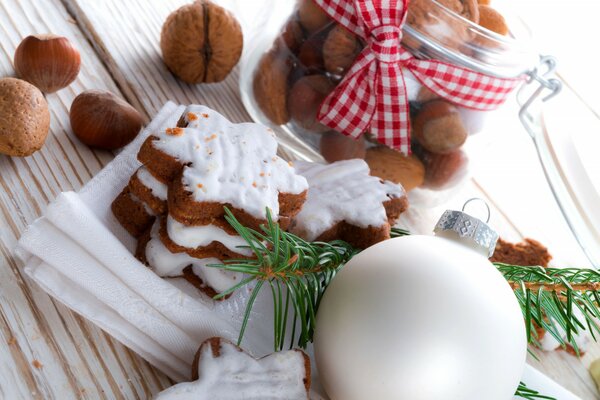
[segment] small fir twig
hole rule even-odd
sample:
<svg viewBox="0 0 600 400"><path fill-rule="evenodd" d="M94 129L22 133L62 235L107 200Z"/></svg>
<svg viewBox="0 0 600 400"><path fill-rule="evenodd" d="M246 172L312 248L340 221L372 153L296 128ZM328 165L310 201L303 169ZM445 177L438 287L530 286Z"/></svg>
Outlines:
<svg viewBox="0 0 600 400"><path fill-rule="evenodd" d="M575 337L583 331L588 331L594 340L600 331L598 320L600 316L600 272L595 270L570 268L561 269L557 268L545 268L538 266L525 267L496 263L497 268L509 282L521 307L525 321L528 342L539 345L536 328L541 327L564 347L570 345L576 353L580 353Z"/></svg>
<svg viewBox="0 0 600 400"><path fill-rule="evenodd" d="M292 332L289 347L294 345L296 333L295 328L299 320L299 328L297 345L304 349L312 339L316 322L316 313L325 290L337 272L358 251L344 241L320 242L308 242L288 232L281 230L278 224L273 221L269 212L267 212L267 226L261 226L261 231L246 228L226 209L226 219L241 237L245 239L255 257L251 259L239 259L227 260L216 266L230 271L241 272L247 275L241 282L217 296L217 298L225 297L238 289L251 283L257 282L249 298L237 344L241 344L254 302L263 286L268 286L272 293L274 304L274 350L282 350L285 346L286 331L288 327L288 321L292 321Z"/></svg>
<svg viewBox="0 0 600 400"><path fill-rule="evenodd" d="M514 395L523 399L530 400L538 400L542 399L547 400L556 400L554 397L546 396L539 393L538 391L528 388L525 383L521 382L520 383Z"/></svg>

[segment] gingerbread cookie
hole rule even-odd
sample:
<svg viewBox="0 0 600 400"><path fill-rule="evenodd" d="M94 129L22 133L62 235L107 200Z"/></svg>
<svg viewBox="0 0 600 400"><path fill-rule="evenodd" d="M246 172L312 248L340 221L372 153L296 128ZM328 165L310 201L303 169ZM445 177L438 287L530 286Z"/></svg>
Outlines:
<svg viewBox="0 0 600 400"><path fill-rule="evenodd" d="M489 261L524 266L541 266L546 268L552 257L547 248L537 241L533 239L527 238L519 243L511 243L500 238L497 243L495 251Z"/></svg>
<svg viewBox="0 0 600 400"><path fill-rule="evenodd" d="M391 226L408 205L403 186L369 175L369 166L362 160L355 159L326 164L295 162L296 170L305 177L309 183L309 192L303 208L293 220L290 231L309 241L330 241L336 239L342 239L356 247L363 248L389 238Z"/></svg>
<svg viewBox="0 0 600 400"><path fill-rule="evenodd" d="M266 209L271 210L272 218L277 221L280 216L290 218L299 211L306 196L307 186L306 180L295 173L293 167L277 156L277 143L271 130L258 124L251 123L233 124L217 112L202 106L190 106L184 115L182 127L170 128L162 132L157 132L148 138L138 154L138 159L149 169L152 174L164 182L169 182L168 208L171 216L184 224L193 225L205 225L224 215L224 206L228 206L239 220L247 226L256 227L266 222Z"/></svg>
<svg viewBox="0 0 600 400"><path fill-rule="evenodd" d="M262 400L266 399L277 400L308 400L311 381L311 370L309 357L300 350L292 350L281 352L277 352L260 359L255 359L237 346L224 339L216 337L207 340L200 346L193 363L192 376L193 382L180 383L156 395L155 400L186 400L190 399L221 400Z"/></svg>
<svg viewBox="0 0 600 400"><path fill-rule="evenodd" d="M117 220L133 237L138 238L151 227L155 219L155 214L153 210L139 198L131 192L128 184L115 199L111 205L111 209L113 214Z"/></svg>
<svg viewBox="0 0 600 400"><path fill-rule="evenodd" d="M158 275L165 278L173 278L182 277L206 294L211 298L220 293L236 285L239 281L242 274L224 270L208 266L222 263L218 258L195 258L183 252L172 252L162 241L160 233L160 217L153 225L139 240L136 255L143 263L147 265Z"/></svg>

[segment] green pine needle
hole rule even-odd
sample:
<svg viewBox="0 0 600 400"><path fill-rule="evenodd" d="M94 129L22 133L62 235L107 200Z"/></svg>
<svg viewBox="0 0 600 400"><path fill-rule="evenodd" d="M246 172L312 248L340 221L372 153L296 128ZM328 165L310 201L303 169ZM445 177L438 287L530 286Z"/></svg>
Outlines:
<svg viewBox="0 0 600 400"><path fill-rule="evenodd" d="M518 387L515 396L528 400L537 400L541 399L548 400L556 400L554 397L546 396L539 393L538 391L528 388L525 383L521 382Z"/></svg>
<svg viewBox="0 0 600 400"><path fill-rule="evenodd" d="M293 347L298 335L296 346L304 348L311 342L316 324L316 313L325 290L337 272L357 251L344 241L320 242L308 242L290 233L283 231L272 219L270 213L267 213L267 224L258 231L244 227L229 210L225 209L227 221L247 243L247 247L253 251L255 258L226 260L222 265L212 265L230 271L241 272L249 276L234 286L215 297L222 298L247 285L256 282L249 299L238 341L241 344L253 305L260 291L265 284L271 289L274 305L274 350L282 350L285 346L286 329L292 312L293 325L292 337L288 347ZM299 320L299 332L294 328Z"/></svg>

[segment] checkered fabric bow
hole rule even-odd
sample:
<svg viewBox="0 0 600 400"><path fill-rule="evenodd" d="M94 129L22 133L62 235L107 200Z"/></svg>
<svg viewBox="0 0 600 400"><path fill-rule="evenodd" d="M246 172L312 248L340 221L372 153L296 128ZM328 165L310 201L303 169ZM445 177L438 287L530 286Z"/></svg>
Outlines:
<svg viewBox="0 0 600 400"><path fill-rule="evenodd" d="M424 86L439 96L460 106L480 110L491 110L503 103L511 91L519 84L520 79L500 79L435 60L419 60L401 46L402 28L406 18L408 0L314 0L332 19L365 40L367 44L336 89L323 101L318 116L320 121L331 128L356 138L367 130L384 144L406 154L410 153L410 131L409 108L402 69L407 67Z"/></svg>

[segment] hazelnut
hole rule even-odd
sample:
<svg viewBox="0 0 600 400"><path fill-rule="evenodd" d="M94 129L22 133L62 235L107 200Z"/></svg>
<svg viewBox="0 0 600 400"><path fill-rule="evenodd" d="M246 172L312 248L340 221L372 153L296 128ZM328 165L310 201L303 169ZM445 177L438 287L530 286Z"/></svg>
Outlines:
<svg viewBox="0 0 600 400"><path fill-rule="evenodd" d="M428 88L425 86L421 86L417 95L416 101L420 103L424 103L428 102L432 100L439 99L440 97Z"/></svg>
<svg viewBox="0 0 600 400"><path fill-rule="evenodd" d="M324 43L323 50L324 64L327 71L334 74L343 75L346 71L353 63L355 59L362 49L362 46L356 36L341 26L336 25L329 33Z"/></svg>
<svg viewBox="0 0 600 400"><path fill-rule="evenodd" d="M89 146L109 150L116 149L124 146L132 141L140 131L143 124L143 119L139 112L128 103L122 99L109 92L94 90L89 90L78 95L72 103L70 111L70 122L74 133L82 142Z"/></svg>
<svg viewBox="0 0 600 400"><path fill-rule="evenodd" d="M501 35L507 35L509 30L506 22L503 16L497 11L493 8L487 5L483 5L479 4L479 13L480 17L479 21L479 25L485 28Z"/></svg>
<svg viewBox="0 0 600 400"><path fill-rule="evenodd" d="M330 129L318 121L317 116L320 105L330 92L334 89L335 85L324 75L310 75L301 78L292 86L288 98L288 110L292 119L303 128L315 132L324 132Z"/></svg>
<svg viewBox="0 0 600 400"><path fill-rule="evenodd" d="M160 44L165 64L174 74L187 83L209 83L223 81L238 62L241 55L243 44L242 30L234 16L223 8L207 0L198 0L193 3L184 6L169 15L162 28Z"/></svg>
<svg viewBox="0 0 600 400"><path fill-rule="evenodd" d="M299 0L298 11L298 18L301 24L307 31L310 34L314 33L325 27L331 21L328 15L312 0Z"/></svg>
<svg viewBox="0 0 600 400"><path fill-rule="evenodd" d="M468 158L465 152L461 150L458 150L447 154L437 154L425 151L424 150L421 158L424 164L426 169L424 186L431 189L439 190L445 189L457 183L467 175Z"/></svg>
<svg viewBox="0 0 600 400"><path fill-rule="evenodd" d="M367 149L366 155L366 161L369 166L371 171L371 175L376 176L382 179L402 184L405 190L409 191L423 184L425 176L425 168L422 162L414 155L407 156L388 147L380 146Z"/></svg>
<svg viewBox="0 0 600 400"><path fill-rule="evenodd" d="M290 19L284 26L281 32L279 39L285 46L290 51L294 53L298 50L304 39L302 28L300 24L297 20Z"/></svg>
<svg viewBox="0 0 600 400"><path fill-rule="evenodd" d="M326 161L331 162L356 158L365 159L366 151L364 138L362 135L356 139L352 137L333 131L325 133L321 136L320 145L320 151Z"/></svg>
<svg viewBox="0 0 600 400"><path fill-rule="evenodd" d="M287 57L280 54L273 49L264 54L256 70L253 80L253 91L254 97L259 107L263 113L269 120L275 124L280 125L286 124L290 118L287 108L287 98L288 91L287 80L291 70L291 66Z"/></svg>
<svg viewBox="0 0 600 400"><path fill-rule="evenodd" d="M17 76L31 83L46 93L52 93L67 86L75 80L80 70L81 60L79 52L67 38L51 34L28 36L20 43L15 52L14 59L14 65Z"/></svg>
<svg viewBox="0 0 600 400"><path fill-rule="evenodd" d="M50 122L50 115L47 102L39 89L25 81L13 78L2 78L0 82L0 152L7 155L24 157L32 154L43 146L49 130Z"/></svg>
<svg viewBox="0 0 600 400"><path fill-rule="evenodd" d="M465 128L458 110L454 105L442 100L435 100L425 103L413 119L413 137L422 145L424 149L436 153L448 153L457 149L463 145L467 138L468 134Z"/></svg>
<svg viewBox="0 0 600 400"><path fill-rule="evenodd" d="M307 69L321 71L324 69L323 49L325 36L321 34L316 34L305 40L298 50L298 61L301 66Z"/></svg>

